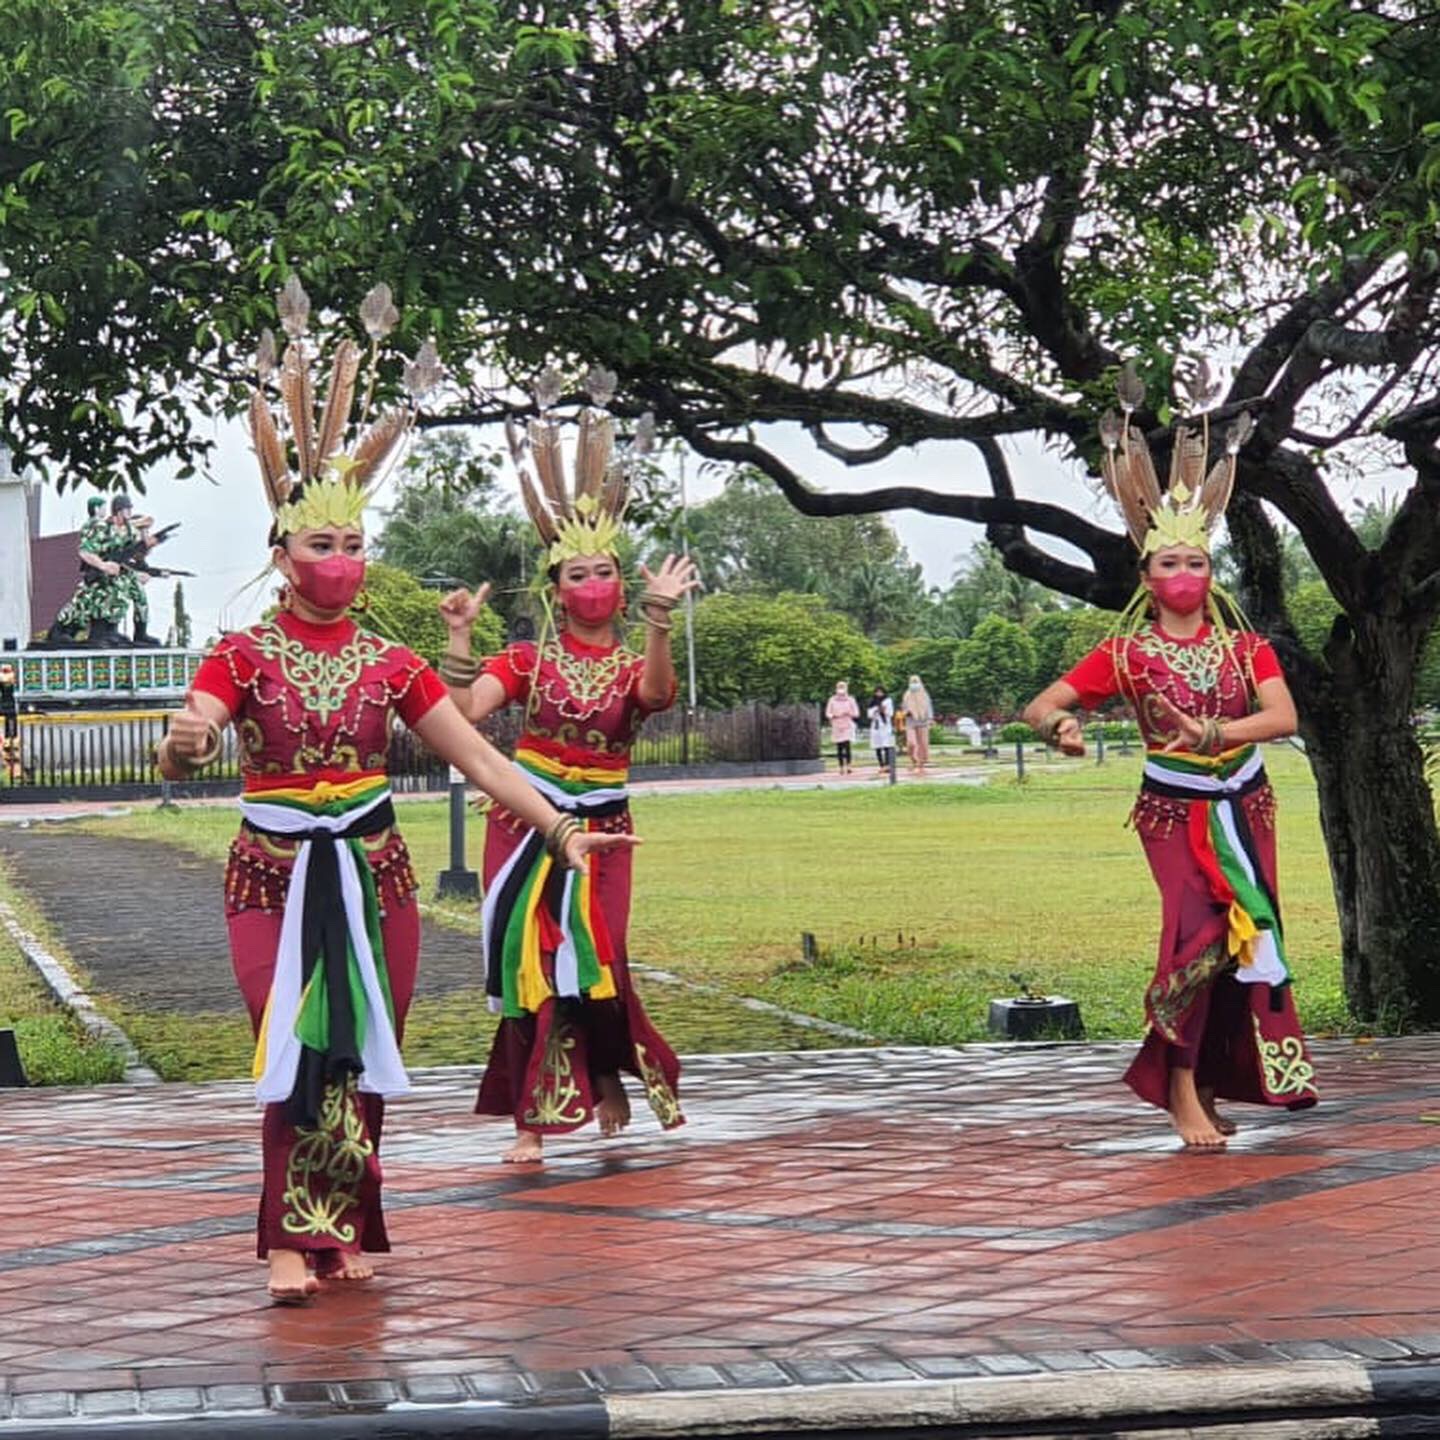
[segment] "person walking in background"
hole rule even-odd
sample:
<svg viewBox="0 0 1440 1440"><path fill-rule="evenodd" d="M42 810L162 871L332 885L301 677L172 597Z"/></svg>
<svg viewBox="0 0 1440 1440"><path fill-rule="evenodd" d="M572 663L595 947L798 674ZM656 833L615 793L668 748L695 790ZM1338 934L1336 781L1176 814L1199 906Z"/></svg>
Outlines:
<svg viewBox="0 0 1440 1440"><path fill-rule="evenodd" d="M922 775L929 760L930 729L934 721L934 708L930 697L919 676L911 675L901 707L904 716L907 750L913 774Z"/></svg>
<svg viewBox="0 0 1440 1440"><path fill-rule="evenodd" d="M836 683L835 691L827 701L824 714L831 730L832 739L835 744L839 774L843 776L852 772L852 747L860 713L856 699L849 693L847 681Z"/></svg>
<svg viewBox="0 0 1440 1440"><path fill-rule="evenodd" d="M893 760L895 743L894 728L894 705L883 686L876 685L868 707L869 738L879 772L883 775L887 772Z"/></svg>

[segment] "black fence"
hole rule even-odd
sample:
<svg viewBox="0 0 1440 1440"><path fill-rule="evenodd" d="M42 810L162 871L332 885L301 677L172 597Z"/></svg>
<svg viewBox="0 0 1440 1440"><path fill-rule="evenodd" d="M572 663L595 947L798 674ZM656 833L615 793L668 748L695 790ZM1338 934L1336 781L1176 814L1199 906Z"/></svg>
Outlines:
<svg viewBox="0 0 1440 1440"><path fill-rule="evenodd" d="M167 714L134 712L118 716L86 715L23 716L20 727L20 774L8 776L0 766L0 802L62 798L115 798L156 793L161 783L151 757L167 726ZM814 707L753 705L722 712L686 712L682 706L649 718L632 751L632 769L638 772L696 771L710 767L796 765L819 761L819 723ZM393 788L402 792L441 790L448 784L449 767L410 732L398 727L391 742L389 771ZM226 730L220 756L176 789L185 794L234 792L241 776L234 732ZM513 708L487 720L482 732L507 754L514 750L522 718Z"/></svg>

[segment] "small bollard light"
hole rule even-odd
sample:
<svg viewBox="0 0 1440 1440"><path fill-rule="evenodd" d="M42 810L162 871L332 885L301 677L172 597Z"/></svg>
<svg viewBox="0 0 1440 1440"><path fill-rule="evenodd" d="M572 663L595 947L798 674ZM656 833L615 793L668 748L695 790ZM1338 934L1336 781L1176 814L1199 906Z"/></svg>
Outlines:
<svg viewBox="0 0 1440 1440"><path fill-rule="evenodd" d="M465 862L465 775L452 765L449 771L449 810L450 866L438 875L437 897L443 899L478 900L480 893L478 873L467 868Z"/></svg>
<svg viewBox="0 0 1440 1440"><path fill-rule="evenodd" d="M1006 1040L1063 1039L1082 1039L1085 1033L1078 1003L1061 996L1037 995L1024 985L1020 996L992 1000L989 1005L988 1028L992 1033Z"/></svg>
<svg viewBox="0 0 1440 1440"><path fill-rule="evenodd" d="M807 963L813 964L819 957L818 946L815 935L811 932L801 932L801 947L802 959Z"/></svg>

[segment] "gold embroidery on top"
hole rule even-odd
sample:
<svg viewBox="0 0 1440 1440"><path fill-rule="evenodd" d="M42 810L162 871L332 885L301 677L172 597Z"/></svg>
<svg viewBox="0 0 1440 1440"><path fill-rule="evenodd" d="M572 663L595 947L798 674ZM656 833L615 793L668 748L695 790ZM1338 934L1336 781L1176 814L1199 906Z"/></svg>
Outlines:
<svg viewBox="0 0 1440 1440"><path fill-rule="evenodd" d="M646 1098L662 1127L668 1129L680 1124L684 1118L683 1111L674 1090L667 1080L661 1068L651 1062L645 1046L637 1043L633 1050L646 1092Z"/></svg>
<svg viewBox="0 0 1440 1440"><path fill-rule="evenodd" d="M1231 963L1225 954L1223 941L1217 941L1187 965L1153 981L1146 991L1146 1003L1151 1022L1170 1043L1181 1043L1177 1025L1193 1003L1198 993Z"/></svg>
<svg viewBox="0 0 1440 1440"><path fill-rule="evenodd" d="M287 1165L281 1227L287 1234L330 1238L348 1246L356 1241L356 1225L346 1217L358 1207L360 1186L368 1159L375 1151L367 1132L353 1075L342 1083L330 1083L324 1089L318 1123L314 1128L298 1127Z"/></svg>
<svg viewBox="0 0 1440 1440"><path fill-rule="evenodd" d="M308 648L302 641L288 637L278 626L270 626L256 634L257 649L264 658L278 661L285 681L295 692L305 710L315 714L322 724L342 708L350 692L368 666L373 664L392 648L388 642L360 631L335 654Z"/></svg>
<svg viewBox="0 0 1440 1440"><path fill-rule="evenodd" d="M1252 1012L1256 1046L1262 1073L1262 1082L1267 1093L1275 1097L1298 1096L1314 1090L1314 1069L1306 1054L1303 1040L1298 1036L1290 1035L1277 1042L1267 1039L1263 1034L1259 1017Z"/></svg>
<svg viewBox="0 0 1440 1440"><path fill-rule="evenodd" d="M641 657L621 645L598 656L571 654L556 637L546 642L537 656L532 684L566 719L583 722L607 708L616 697L628 694L634 683L633 666ZM542 677L542 670L547 663L555 672L554 677Z"/></svg>
<svg viewBox="0 0 1440 1440"><path fill-rule="evenodd" d="M586 1109L578 1103L581 1090L575 1081L571 1053L577 1044L570 1025L557 1022L550 1027L536 1087L532 1094L530 1107L523 1116L523 1124L546 1126L579 1126L588 1118Z"/></svg>
<svg viewBox="0 0 1440 1440"><path fill-rule="evenodd" d="M1203 641L1188 643L1174 641L1150 629L1137 636L1136 645L1140 652L1150 658L1158 659L1183 680L1198 694L1208 694L1216 689L1227 657L1227 649L1213 630Z"/></svg>

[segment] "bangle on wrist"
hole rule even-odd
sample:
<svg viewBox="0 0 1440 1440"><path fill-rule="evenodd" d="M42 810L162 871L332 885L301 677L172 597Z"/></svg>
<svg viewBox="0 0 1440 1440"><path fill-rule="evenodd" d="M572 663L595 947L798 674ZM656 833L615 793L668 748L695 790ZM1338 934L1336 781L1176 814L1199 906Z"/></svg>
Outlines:
<svg viewBox="0 0 1440 1440"><path fill-rule="evenodd" d="M579 819L569 814L561 814L545 833L545 847L552 859L562 866L567 864L565 852L569 839L583 828Z"/></svg>
<svg viewBox="0 0 1440 1440"><path fill-rule="evenodd" d="M644 614L643 619L645 624L657 630L664 632L672 631L674 627L673 621L665 620L659 620L648 614Z"/></svg>
<svg viewBox="0 0 1440 1440"><path fill-rule="evenodd" d="M1059 732L1067 721L1080 725L1072 712L1066 709L1058 708L1048 713L1039 723L1038 732L1047 745L1056 746L1059 742Z"/></svg>

